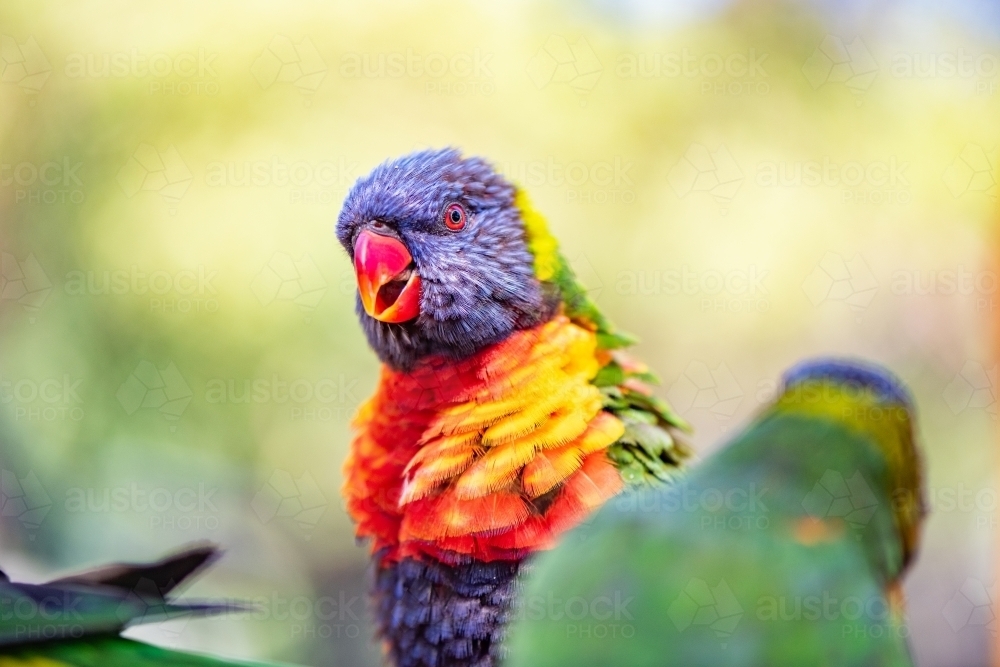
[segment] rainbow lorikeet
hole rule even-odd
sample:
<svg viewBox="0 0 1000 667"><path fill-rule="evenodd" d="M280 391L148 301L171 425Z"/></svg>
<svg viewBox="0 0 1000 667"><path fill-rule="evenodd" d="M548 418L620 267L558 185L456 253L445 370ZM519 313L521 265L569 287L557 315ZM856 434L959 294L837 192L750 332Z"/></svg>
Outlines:
<svg viewBox="0 0 1000 667"><path fill-rule="evenodd" d="M345 468L344 494L359 537L370 541L376 569L373 595L378 629L390 661L399 667L497 665L519 573L526 557L553 546L560 536L628 485L669 482L688 453L677 434L684 424L648 387L656 378L622 352L634 339L615 330L576 279L541 216L523 193L483 160L448 150L420 152L384 163L359 180L347 196L335 232L354 263L358 285L357 312L367 339L383 363L377 390L355 417L356 433Z"/></svg>
<svg viewBox="0 0 1000 667"><path fill-rule="evenodd" d="M911 665L899 583L916 552L923 515L921 462L914 441L911 395L897 379L881 368L849 361L821 360L798 365L784 376L784 393L742 434L665 493L643 493L610 502L584 531L574 532L553 551L540 556L525 588L524 605L509 637L510 667L723 665L741 667L828 665L864 667Z"/></svg>
<svg viewBox="0 0 1000 667"><path fill-rule="evenodd" d="M197 615L215 614L240 608L233 605L172 600L170 593L219 554L213 546L200 546L185 550L155 563L140 565L116 564L41 584L14 583L0 572L0 667L252 667L253 663L226 660L165 649L120 637L121 631L134 625Z"/></svg>

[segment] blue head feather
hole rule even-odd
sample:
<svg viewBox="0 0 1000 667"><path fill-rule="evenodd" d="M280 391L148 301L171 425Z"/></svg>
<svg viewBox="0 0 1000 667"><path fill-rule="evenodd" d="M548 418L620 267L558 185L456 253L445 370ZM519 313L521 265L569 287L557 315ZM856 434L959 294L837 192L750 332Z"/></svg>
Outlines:
<svg viewBox="0 0 1000 667"><path fill-rule="evenodd" d="M867 389L879 400L886 403L900 404L911 410L914 402L908 390L901 380L888 370L881 366L860 360L837 358L817 358L800 362L784 373L783 383L786 390L800 384L811 381L826 381L836 384L858 389Z"/></svg>
<svg viewBox="0 0 1000 667"><path fill-rule="evenodd" d="M356 310L371 346L383 361L405 371L422 357L433 353L459 359L502 340L515 330L533 326L550 317L555 309L533 273L533 258L527 246L521 216L514 202L515 188L481 158L464 158L454 149L420 151L382 164L356 182L346 199L336 226L336 236L353 259L353 246L358 235L368 224L380 223L380 232L395 236L408 248L421 279L420 315L412 321L396 324L382 322L367 315L358 297ZM443 210L452 202L462 203L468 213L466 227L457 233L443 224Z"/></svg>

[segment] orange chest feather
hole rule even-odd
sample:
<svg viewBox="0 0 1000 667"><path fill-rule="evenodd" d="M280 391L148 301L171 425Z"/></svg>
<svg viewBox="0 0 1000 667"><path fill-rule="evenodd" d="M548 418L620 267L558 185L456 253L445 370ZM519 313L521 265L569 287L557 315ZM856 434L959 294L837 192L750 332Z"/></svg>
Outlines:
<svg viewBox="0 0 1000 667"><path fill-rule="evenodd" d="M515 559L551 546L558 534L575 525L622 488L622 479L605 455L605 449L623 434L622 422L602 409L600 392L590 381L599 369L595 335L560 316L545 324L514 334L505 341L459 362L432 357L407 374L384 368L377 391L361 408L355 420L356 435L345 468L344 494L359 537L372 539L372 549L390 559L426 555L450 562L470 557L482 560Z"/></svg>

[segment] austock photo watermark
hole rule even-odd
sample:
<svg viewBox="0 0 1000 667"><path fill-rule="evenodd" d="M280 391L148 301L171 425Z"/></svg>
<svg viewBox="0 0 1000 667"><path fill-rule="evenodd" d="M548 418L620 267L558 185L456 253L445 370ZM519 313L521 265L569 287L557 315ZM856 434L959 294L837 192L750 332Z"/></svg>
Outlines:
<svg viewBox="0 0 1000 667"><path fill-rule="evenodd" d="M203 533L219 529L224 514L216 497L220 489L203 482L190 485L156 485L145 482L133 481L115 486L86 487L76 486L66 489L59 505L55 505L49 492L32 470L22 477L12 471L4 470L0 475L0 508L4 516L15 518L29 531L37 530L54 506L71 518L89 514L134 515L142 518L144 524L151 530Z"/></svg>
<svg viewBox="0 0 1000 667"><path fill-rule="evenodd" d="M56 640L63 639L80 639L86 634L85 615L88 600L85 594L77 591L62 590L49 592L39 596L32 596L18 592L6 591L0 594L0 617L7 625L11 623L14 637L22 641Z"/></svg>
<svg viewBox="0 0 1000 667"><path fill-rule="evenodd" d="M13 192L14 204L50 205L63 204L82 204L87 200L81 173L83 162L68 156L60 156L41 161L23 160L19 161L0 159L0 188Z"/></svg>
<svg viewBox="0 0 1000 667"><path fill-rule="evenodd" d="M478 48L468 51L419 53L411 47L401 51L372 53L350 52L341 55L337 70L340 77L347 79L408 79L424 81L424 92L430 95L463 96L472 95L491 96L497 90L491 65L494 54Z"/></svg>
<svg viewBox="0 0 1000 667"><path fill-rule="evenodd" d="M207 622L222 622L232 620L279 625L288 639L357 639L367 642L369 638L368 631L367 598L352 591L339 590L335 594L319 595L289 595L287 591L273 591L251 595L245 598L236 598L217 601L220 612L208 617Z"/></svg>
<svg viewBox="0 0 1000 667"><path fill-rule="evenodd" d="M762 96L770 93L771 89L765 64L769 57L768 53L753 47L742 50L722 52L704 51L691 47L684 47L668 50L622 52L605 55L603 61L584 36L569 37L555 34L549 36L527 64L526 73L539 90L555 85L564 85L582 96L592 93L598 85L606 69L603 62L611 63L610 70L614 77L623 80L648 81L653 80L674 83L692 82L701 95L722 96Z"/></svg>
<svg viewBox="0 0 1000 667"><path fill-rule="evenodd" d="M303 471L297 478L288 470L276 469L258 490L251 501L252 510L263 524L268 524L272 521L290 526L305 540L309 541L319 522L326 512L329 503L316 481L308 471Z"/></svg>
<svg viewBox="0 0 1000 667"><path fill-rule="evenodd" d="M174 144L162 147L148 143L140 143L118 171L116 181L127 199L147 193L156 193L168 207L170 214L176 214L177 206L188 190L193 180L193 175Z"/></svg>
<svg viewBox="0 0 1000 667"><path fill-rule="evenodd" d="M358 162L349 161L342 157L334 159L326 158L316 160L296 159L286 159L276 155L265 159L217 161L210 162L205 166L204 179L205 185L212 188L275 188L287 193L289 204L307 204L340 205L349 189L361 174Z"/></svg>
<svg viewBox="0 0 1000 667"><path fill-rule="evenodd" d="M710 417L721 426L733 419L742 408L758 409L771 404L782 392L781 380L772 375L764 376L735 367L725 360L715 359L691 359L680 373L664 376L665 397L676 410L692 419ZM996 420L998 388L996 364L988 365L976 360L963 360L948 383L940 388L940 400L955 415L969 412L981 412ZM860 418L876 421L898 418L898 407L871 404L866 399L870 397L869 390L855 383L843 383L837 390L837 396L828 395L830 388L821 386L804 388L794 399L801 403L820 404L845 397L850 400L858 400L857 405L845 408L840 416L844 418Z"/></svg>
<svg viewBox="0 0 1000 667"><path fill-rule="evenodd" d="M721 487L707 487L692 485L685 481L680 481L666 488L640 493L627 493L618 496L610 502L615 511L622 513L688 514L696 516L698 528L705 530L725 530L736 531L767 530L772 526L767 501L769 489L754 482Z"/></svg>
<svg viewBox="0 0 1000 667"><path fill-rule="evenodd" d="M946 268L931 270L919 270L897 269L890 275L889 292L895 296L961 296L971 300L977 312L992 313L997 309L996 294L1000 284L997 273L991 270L970 270L963 265L953 268Z"/></svg>
<svg viewBox="0 0 1000 667"><path fill-rule="evenodd" d="M635 596L626 596L621 590L615 590L606 595L561 597L552 593L523 595L516 599L512 615L515 620L560 622L567 638L633 638L636 633L633 614L630 607L635 600Z"/></svg>
<svg viewBox="0 0 1000 667"><path fill-rule="evenodd" d="M174 313L182 314L204 312L211 313L218 312L220 305L216 283L219 271L203 265L188 268L152 269L137 264L117 269L73 269L64 274L60 285L54 285L33 252L21 260L15 254L4 252L0 277L0 300L19 301L31 314L39 311L54 288L65 297L76 298L138 297L146 301L150 312L163 314Z"/></svg>
<svg viewBox="0 0 1000 667"><path fill-rule="evenodd" d="M634 80L696 81L699 92L703 95L722 96L760 96L769 94L771 90L765 65L769 54L752 47L745 50L724 53L710 52L701 53L684 46L681 50L626 53L618 54L615 59L614 73L619 79Z"/></svg>
<svg viewBox="0 0 1000 667"><path fill-rule="evenodd" d="M63 507L66 513L73 515L90 514L132 514L141 516L149 529L154 530L206 532L218 530L223 515L216 503L215 496L219 490L202 482L192 486L148 486L134 481L124 486L95 488L74 487L66 490Z"/></svg>
<svg viewBox="0 0 1000 667"><path fill-rule="evenodd" d="M53 506L53 501L32 469L24 473L3 468L0 472L0 516L16 520L28 534L29 540L35 540L35 533L49 513Z"/></svg>
<svg viewBox="0 0 1000 667"><path fill-rule="evenodd" d="M909 638L910 631L900 610L895 609L890 600L881 595L860 596L856 595L844 595L835 591L824 590L805 595L764 595L756 600L755 617L758 622L790 623L803 622L840 623L841 637L845 639L894 637Z"/></svg>
<svg viewBox="0 0 1000 667"><path fill-rule="evenodd" d="M960 482L954 485L928 487L922 497L914 497L913 492L901 489L893 493L891 501L894 508L903 509L915 506L923 507L929 514L936 516L947 515L953 520L956 515L964 515L970 517L976 530L993 530L997 529L998 492L993 486L977 486Z"/></svg>
<svg viewBox="0 0 1000 667"><path fill-rule="evenodd" d="M987 633L993 637L997 637L997 616L994 610L997 603L1000 599L996 582L990 584L974 577L968 577L962 584L954 589L954 593L942 608L942 616L953 632L957 634L969 630L985 629Z"/></svg>
<svg viewBox="0 0 1000 667"><path fill-rule="evenodd" d="M968 51L961 46L953 50L930 52L898 52L890 57L888 71L890 76L896 79L946 79L967 82L971 92L978 96L990 96L997 92L997 79L1000 72L1000 54L988 51Z"/></svg>
<svg viewBox="0 0 1000 667"><path fill-rule="evenodd" d="M550 35L525 65L528 77L541 89L551 84L566 84L582 94L594 90L606 68L618 79L694 83L699 94L717 96L762 96L772 92L768 69L771 56L766 47L756 46L725 50L707 50L693 45L598 54L584 36ZM410 47L393 51L323 53L309 35L274 35L249 63L249 72L263 90L278 84L290 84L306 95L316 94L331 69L343 79L411 79L424 81L425 93L437 95L493 95L496 91L492 52L478 48L454 51L423 51ZM972 95L995 95L1000 57L995 51L957 48L951 50L873 54L861 36L827 35L801 65L802 76L815 89L840 84L860 98L883 72L893 79L950 79L969 82ZM222 88L217 63L221 54L211 46L197 45L172 51L149 51L137 48L98 52L69 52L58 72L70 81L134 80L142 83L150 95L217 96ZM21 41L5 35L4 56L13 69L3 78L31 94L39 93L54 69L33 36Z"/></svg>
<svg viewBox="0 0 1000 667"><path fill-rule="evenodd" d="M356 388L360 378L342 373L333 373L324 377L295 377L276 372L267 376L232 378L218 377L204 380L196 398L207 405L265 405L289 406L288 417L294 421L327 421L348 419L360 403ZM85 417L85 378L75 373L63 373L38 378L8 374L0 375L0 410L5 410L13 421L37 422L82 421ZM139 361L115 391L115 397L127 415L156 411L172 425L171 431L196 396L189 379L173 362L162 363L144 359Z"/></svg>
<svg viewBox="0 0 1000 667"><path fill-rule="evenodd" d="M724 270L716 269L694 270L686 264L678 268L644 270L619 270L615 280L615 292L620 296L661 297L687 297L697 299L703 312L756 313L767 312L770 308L769 291L766 282L771 270L752 265L745 268Z"/></svg>
<svg viewBox="0 0 1000 667"><path fill-rule="evenodd" d="M971 142L960 148L948 162L915 162L910 158L893 155L873 159L867 156L821 156L811 159L765 160L750 164L721 143L707 145L695 142L691 144L682 157L674 163L667 176L667 183L679 198L706 195L719 204L722 213L726 213L746 180L760 190L805 188L836 193L839 203L847 205L884 206L889 205L904 206L912 203L915 192L910 172L911 168L920 171L914 178L940 173L939 186L956 198L984 196L995 200L997 187L994 171L994 150Z"/></svg>
<svg viewBox="0 0 1000 667"><path fill-rule="evenodd" d="M200 182L209 188L272 189L282 194L290 204L314 204L339 206L349 189L361 174L359 164L342 156L320 156L312 158L273 155L240 159L214 160L205 164ZM195 179L195 175L176 146L161 148L143 142L118 172L117 180L125 195L131 198L143 192L158 192L168 204L175 205L180 202Z"/></svg>
<svg viewBox="0 0 1000 667"><path fill-rule="evenodd" d="M202 47L180 52L146 52L134 47L127 51L84 53L72 53L67 55L63 69L64 76L72 80L88 80L133 79L143 82L149 95L179 96L216 96L221 91L220 78L214 63L220 54Z"/></svg>
<svg viewBox="0 0 1000 667"><path fill-rule="evenodd" d="M308 253L297 257L291 254L279 251L274 254L254 277L249 286L263 308L276 303L292 303L303 313L305 322L311 322L311 313L316 309L328 290L328 284L313 258ZM352 272L349 290L343 291L346 278L342 279L341 290L343 294L353 294L356 288Z"/></svg>
<svg viewBox="0 0 1000 667"><path fill-rule="evenodd" d="M997 421L998 377L998 366L995 362L991 365L972 359L966 359L957 371L952 379L941 392L941 397L953 415L959 415L968 411L973 414L979 412L986 415L993 421Z"/></svg>
<svg viewBox="0 0 1000 667"><path fill-rule="evenodd" d="M597 54L585 36L570 37L554 34L549 37L527 65L528 75L540 90L553 84L564 84L582 95L594 92L607 68L619 80L654 81L674 84L689 83L702 95L732 97L764 96L773 92L769 71L771 55L767 48L760 45L728 50L708 50L691 46ZM881 72L886 70L891 78L956 78L972 81L972 91L977 95L990 95L996 92L997 55L991 52L968 53L963 49L931 53L899 53L874 55L860 35L831 35L824 37L800 65L801 77L815 90L841 87L851 93L859 107Z"/></svg>
<svg viewBox="0 0 1000 667"><path fill-rule="evenodd" d="M34 324L37 315L47 301L53 289L53 284L49 279L34 253L29 252L25 255L5 251L0 253L0 302L16 303L20 305L22 310L27 313L29 322Z"/></svg>
<svg viewBox="0 0 1000 667"><path fill-rule="evenodd" d="M328 71L326 63L310 37L304 36L293 39L285 35L275 35L250 65L250 72L261 88L266 90L276 85L291 85L305 96L313 95L318 91Z"/></svg>
<svg viewBox="0 0 1000 667"><path fill-rule="evenodd" d="M306 378L296 378L286 379L274 372L270 377L244 378L212 378L205 382L204 401L210 405L225 404L264 404L289 405L289 416L294 421L326 421L348 419L352 416L360 402L354 391L360 379L356 377L348 378L343 372L335 376L316 379Z"/></svg>
<svg viewBox="0 0 1000 667"><path fill-rule="evenodd" d="M636 198L636 189L632 174L634 161L620 156L599 160L584 160L566 161L548 157L518 162L501 162L496 165L497 169L508 178L521 185L533 188L549 187L565 193L566 202L586 204L601 204L612 203L633 204Z"/></svg>
<svg viewBox="0 0 1000 667"><path fill-rule="evenodd" d="M17 37L0 33L0 81L7 84L16 85L23 93L28 102L28 106L34 106L38 95L44 87L53 69L50 62L36 40L33 36Z"/></svg>
<svg viewBox="0 0 1000 667"><path fill-rule="evenodd" d="M85 412L81 395L83 379L69 374L64 374L41 379L8 377L0 375L0 403L15 422L62 422L67 421L78 422L84 420Z"/></svg>
<svg viewBox="0 0 1000 667"><path fill-rule="evenodd" d="M802 290L815 307L820 307L830 302L841 302L857 313L862 313L869 308L876 295L888 281L889 295L898 298L934 298L943 296L960 297L977 313L993 313L996 309L997 273L987 269L971 270L962 265L930 269L897 268L880 280L865 259L859 253L849 258L836 252L827 252L802 283Z"/></svg>
<svg viewBox="0 0 1000 667"><path fill-rule="evenodd" d="M73 518L90 514L140 517L150 530L203 534L218 530L227 516L232 513L232 496L218 486L208 482L196 481L189 484L170 485L133 480L114 485L76 486L65 489L58 510ZM307 470L296 476L286 470L276 469L256 490L245 506L263 525L272 524L286 526L308 542L331 504L313 477ZM51 494L32 470L21 474L6 469L0 472L0 511L4 517L15 519L33 535L54 506Z"/></svg>
<svg viewBox="0 0 1000 667"><path fill-rule="evenodd" d="M754 184L763 188L791 188L800 187L833 189L839 192L842 203L872 204L908 204L912 200L910 179L906 176L910 163L892 156L885 159L836 161L828 155L818 160L794 161L766 161L758 163L754 172Z"/></svg>
<svg viewBox="0 0 1000 667"><path fill-rule="evenodd" d="M218 312L219 308L218 291L215 284L219 271L201 265L188 269L172 270L147 270L133 263L128 269L74 270L67 272L63 280L63 291L66 296L74 297L137 296L148 300L149 312L160 313Z"/></svg>
<svg viewBox="0 0 1000 667"><path fill-rule="evenodd" d="M744 401L747 394L730 367L723 360L714 365L701 360L691 360L680 375L668 385L666 397L672 406L683 414L691 415L708 413L718 424L723 424L731 420Z"/></svg>
<svg viewBox="0 0 1000 667"><path fill-rule="evenodd" d="M934 268L893 268L890 273L879 278L862 255L845 256L835 252L826 252L802 283L803 292L816 308L838 301L857 313L862 313L867 310L878 293L887 286L891 298L914 298L959 297L977 313L992 313L997 308L996 295L1000 283L996 272L986 269L973 269L963 265Z"/></svg>
<svg viewBox="0 0 1000 667"><path fill-rule="evenodd" d="M910 634L905 619L886 597L879 595L864 596L844 595L840 591L820 590L805 593L759 595L760 591L734 590L724 578L712 583L699 578L691 578L667 609L667 616L679 633L703 631L712 636L724 650L727 646L729 638L742 629L747 632L765 631L768 625L774 623L802 624L807 623L837 624L842 638L878 638L891 636L906 637ZM745 621L747 607L752 611Z"/></svg>
<svg viewBox="0 0 1000 667"><path fill-rule="evenodd" d="M0 618L11 626L11 631L16 639L26 642L45 640L78 639L93 633L93 615L91 609L99 596L105 604L116 600L108 598L107 592L87 591L75 586L67 587L51 585L45 589L28 592L17 587L7 587L0 595ZM149 621L168 621L180 618L185 625L189 612L169 605L165 599L173 585L161 587L152 579L141 577L128 590L119 592L116 607L109 611L124 625Z"/></svg>
<svg viewBox="0 0 1000 667"><path fill-rule="evenodd" d="M212 406L265 405L288 406L288 418L293 421L328 421L349 419L361 402L355 392L359 377L349 377L343 373L317 378L291 377L275 372L265 377L221 378L207 378L197 396L204 404ZM173 362L160 367L150 361L142 360L117 391L116 396L127 414L131 415L144 408L156 408L167 420L177 422L196 395L188 380Z"/></svg>

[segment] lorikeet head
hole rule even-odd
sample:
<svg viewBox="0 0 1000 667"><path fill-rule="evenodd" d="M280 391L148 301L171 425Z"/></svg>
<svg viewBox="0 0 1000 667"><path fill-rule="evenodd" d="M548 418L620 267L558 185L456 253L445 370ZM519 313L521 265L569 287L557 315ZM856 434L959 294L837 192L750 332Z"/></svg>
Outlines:
<svg viewBox="0 0 1000 667"><path fill-rule="evenodd" d="M914 403L906 386L889 371L881 367L855 360L821 358L800 363L786 372L783 378L784 392L777 402L776 409L832 419L868 436L886 461L891 488L887 489L891 498L904 549L904 563L909 561L915 550L925 509L922 496L922 464L913 433L912 416Z"/></svg>
<svg viewBox="0 0 1000 667"><path fill-rule="evenodd" d="M879 404L900 406L909 412L913 406L913 400L909 391L900 379L884 368L863 361L833 358L820 358L804 361L784 372L783 383L786 391L807 383L829 383L847 390L853 390L859 399L865 392Z"/></svg>
<svg viewBox="0 0 1000 667"><path fill-rule="evenodd" d="M514 187L481 158L463 158L456 149L423 151L385 162L357 182L346 199L336 227L338 238L353 260L358 285L357 312L370 343L384 362L405 370L422 356L436 353L459 359L507 337L511 332L538 324L552 315L554 304L543 296Z"/></svg>

